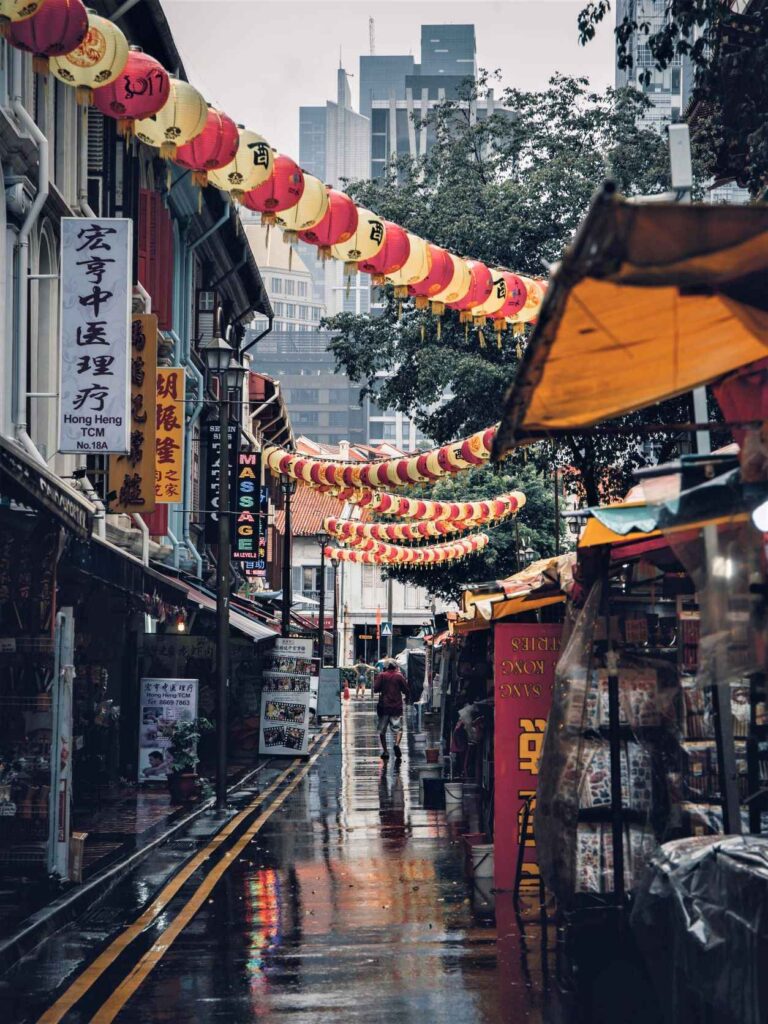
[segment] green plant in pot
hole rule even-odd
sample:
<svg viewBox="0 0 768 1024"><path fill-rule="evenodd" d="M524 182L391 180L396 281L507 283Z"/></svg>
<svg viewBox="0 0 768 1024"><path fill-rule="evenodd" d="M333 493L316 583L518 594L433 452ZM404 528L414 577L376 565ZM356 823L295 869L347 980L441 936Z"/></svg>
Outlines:
<svg viewBox="0 0 768 1024"><path fill-rule="evenodd" d="M170 745L168 750L173 762L173 768L168 777L169 789L174 802L187 801L196 795L199 787L199 781L196 770L199 759L197 752L198 742L203 734L213 729L212 723L203 717L187 721L176 722L169 731Z"/></svg>

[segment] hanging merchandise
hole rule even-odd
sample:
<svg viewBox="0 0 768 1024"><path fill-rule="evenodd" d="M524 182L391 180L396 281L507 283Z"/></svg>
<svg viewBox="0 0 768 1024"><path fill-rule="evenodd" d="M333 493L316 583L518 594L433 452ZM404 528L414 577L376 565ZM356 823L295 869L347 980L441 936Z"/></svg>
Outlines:
<svg viewBox="0 0 768 1024"><path fill-rule="evenodd" d="M357 272L357 266L358 262L369 260L377 254L383 248L386 234L384 220L365 208L358 207L358 221L354 234L346 241L332 247L332 254L334 258L344 261L344 273L348 276L354 276Z"/></svg>
<svg viewBox="0 0 768 1024"><path fill-rule="evenodd" d="M445 249L428 242L428 247L430 266L429 273L422 279L408 287L408 294L415 297L415 308L420 309L426 309L431 298L449 286L454 274L454 265L451 255Z"/></svg>
<svg viewBox="0 0 768 1024"><path fill-rule="evenodd" d="M372 283L377 286L385 285L387 276L399 270L407 261L410 249L408 234L404 229L390 221L384 221L385 239L384 244L377 254L372 257L358 262L358 268L362 273L372 274Z"/></svg>
<svg viewBox="0 0 768 1024"><path fill-rule="evenodd" d="M295 205L277 213L276 224L283 229L285 241L295 241L300 232L313 228L322 221L329 207L328 191L322 181L310 174L304 173L304 189L301 197Z"/></svg>
<svg viewBox="0 0 768 1024"><path fill-rule="evenodd" d="M65 84L75 87L77 104L85 106L92 104L94 90L115 81L125 68L129 55L129 44L124 34L113 22L88 10L88 31L79 45L64 55L51 57L49 66L52 74Z"/></svg>
<svg viewBox="0 0 768 1024"><path fill-rule="evenodd" d="M208 183L208 175L210 171L222 168L233 160L237 152L240 140L238 128L232 119L220 111L209 108L203 131L194 139L178 148L174 160L179 165L191 170L193 183L204 188Z"/></svg>
<svg viewBox="0 0 768 1024"><path fill-rule="evenodd" d="M276 221L276 214L293 206L301 199L304 189L304 174L298 165L290 157L274 152L273 157L273 171L271 177L259 186L246 192L242 204L252 211L261 213L261 225L274 225Z"/></svg>
<svg viewBox="0 0 768 1024"><path fill-rule="evenodd" d="M212 169L208 176L210 184L230 194L234 200L241 201L246 193L261 186L271 178L273 171L273 152L267 141L261 135L244 128L240 128L238 148L234 158L222 168Z"/></svg>
<svg viewBox="0 0 768 1024"><path fill-rule="evenodd" d="M95 90L93 100L95 106L101 113L118 121L118 134L122 136L134 135L135 121L155 115L167 102L170 91L170 77L159 62L138 47L132 46L125 67L120 75L114 82Z"/></svg>
<svg viewBox="0 0 768 1024"><path fill-rule="evenodd" d="M183 146L199 136L205 128L208 115L208 106L202 95L188 82L172 77L169 82L169 91L167 101L158 112L149 117L137 121L135 125L136 136L142 143L159 148L159 154L162 159L175 160L179 146Z"/></svg>
<svg viewBox="0 0 768 1024"><path fill-rule="evenodd" d="M358 209L352 199L344 193L327 187L328 206L324 216L317 224L299 233L299 239L309 244L317 246L322 259L332 258L332 246L348 241L356 231L358 220Z"/></svg>
<svg viewBox="0 0 768 1024"><path fill-rule="evenodd" d="M406 232L409 244L409 254L407 260L399 270L387 275L386 282L394 286L394 296L398 299L407 298L409 286L416 284L428 276L430 269L430 253L428 243L421 238L409 232Z"/></svg>
<svg viewBox="0 0 768 1024"><path fill-rule="evenodd" d="M33 69L40 74L47 74L49 66L49 57L65 55L80 45L88 32L88 13L81 0L47 0L33 16L20 21L10 23L8 30L8 41L16 48L33 54Z"/></svg>
<svg viewBox="0 0 768 1024"><path fill-rule="evenodd" d="M484 549L490 540L487 534L478 534L447 544L413 548L371 541L371 550L365 550L325 547L325 556L335 560L371 564L407 564L419 566L432 565L463 558Z"/></svg>
<svg viewBox="0 0 768 1024"><path fill-rule="evenodd" d="M446 306L460 313L460 323L468 323L472 322L472 310L476 307L481 306L489 297L493 288L493 278L490 270L482 263L478 261L467 260L466 264L470 274L470 284L466 294L454 301L447 301Z"/></svg>
<svg viewBox="0 0 768 1024"><path fill-rule="evenodd" d="M0 0L0 36L7 37L12 24L17 24L34 16L44 5L47 0Z"/></svg>
<svg viewBox="0 0 768 1024"><path fill-rule="evenodd" d="M511 272L504 272L503 276L506 284L506 297L504 303L500 309L490 315L496 337L497 346L501 348L501 336L508 323L508 318L513 317L524 307L527 299L527 289L523 279Z"/></svg>

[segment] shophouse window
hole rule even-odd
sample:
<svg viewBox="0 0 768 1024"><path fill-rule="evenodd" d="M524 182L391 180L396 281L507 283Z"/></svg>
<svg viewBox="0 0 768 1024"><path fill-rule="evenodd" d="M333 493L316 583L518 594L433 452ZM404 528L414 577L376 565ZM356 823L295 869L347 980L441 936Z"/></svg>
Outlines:
<svg viewBox="0 0 768 1024"><path fill-rule="evenodd" d="M285 294L289 296L294 296L294 284L295 284L293 280L289 279L285 281Z"/></svg>
<svg viewBox="0 0 768 1024"><path fill-rule="evenodd" d="M298 305L298 316L300 320L308 320L308 307L305 305Z"/></svg>
<svg viewBox="0 0 768 1024"><path fill-rule="evenodd" d="M283 284L282 280L278 277L271 277L271 290L275 293L279 293L283 291Z"/></svg>
<svg viewBox="0 0 768 1024"><path fill-rule="evenodd" d="M286 314L288 317L295 318L296 314L296 307L294 303L286 303Z"/></svg>
<svg viewBox="0 0 768 1024"><path fill-rule="evenodd" d="M306 297L308 293L307 282L303 281L299 281L297 284L297 293L298 297Z"/></svg>

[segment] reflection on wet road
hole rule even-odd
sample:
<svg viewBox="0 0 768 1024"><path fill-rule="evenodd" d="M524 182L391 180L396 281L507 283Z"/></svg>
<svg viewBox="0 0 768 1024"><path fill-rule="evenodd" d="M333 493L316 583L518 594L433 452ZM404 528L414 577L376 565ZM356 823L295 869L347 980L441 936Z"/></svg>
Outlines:
<svg viewBox="0 0 768 1024"><path fill-rule="evenodd" d="M170 946L162 938L182 910L174 904L147 931L147 940L130 958L122 957L95 987L93 1004L72 1009L63 1019L132 1022L222 1021L367 1022L467 1022L541 1022L538 946L521 962L521 942L510 907L499 905L498 942L487 895L472 889L464 879L460 830L464 812L431 811L420 808L413 747L399 768L379 761L372 703L362 700L345 705L343 730L335 735L304 778L225 870ZM110 1008L109 997L132 972L140 955L153 961L124 1005Z"/></svg>

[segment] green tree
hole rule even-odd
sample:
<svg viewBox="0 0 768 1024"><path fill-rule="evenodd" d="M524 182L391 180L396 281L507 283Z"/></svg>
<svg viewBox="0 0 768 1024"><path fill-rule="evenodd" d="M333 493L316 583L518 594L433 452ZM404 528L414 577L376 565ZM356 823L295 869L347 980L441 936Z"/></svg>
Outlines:
<svg viewBox="0 0 768 1024"><path fill-rule="evenodd" d="M768 179L768 20L764 5L756 1L744 14L733 10L734 4L725 0L664 0L665 17L661 22L648 16L649 4L632 4L615 29L618 63L623 68L633 67L633 48L638 42L648 46L655 67L642 69L640 82L647 85L656 73L669 67L676 60L689 61L695 77L693 96L693 139L709 174L716 178L735 178L757 195L764 193ZM594 0L583 7L578 16L579 37L584 45L594 37L597 27L612 10L611 0Z"/></svg>

